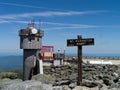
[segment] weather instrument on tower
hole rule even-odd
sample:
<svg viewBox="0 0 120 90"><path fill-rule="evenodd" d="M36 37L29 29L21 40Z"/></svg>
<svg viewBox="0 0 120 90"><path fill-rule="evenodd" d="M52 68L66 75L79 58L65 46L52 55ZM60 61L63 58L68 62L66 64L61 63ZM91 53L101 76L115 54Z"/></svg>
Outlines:
<svg viewBox="0 0 120 90"><path fill-rule="evenodd" d="M32 34L37 34L37 29L33 28L31 31Z"/></svg>

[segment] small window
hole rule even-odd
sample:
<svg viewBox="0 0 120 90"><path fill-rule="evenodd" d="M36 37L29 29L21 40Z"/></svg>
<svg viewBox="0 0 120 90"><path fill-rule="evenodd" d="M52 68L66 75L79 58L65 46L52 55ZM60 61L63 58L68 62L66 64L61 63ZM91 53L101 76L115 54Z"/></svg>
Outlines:
<svg viewBox="0 0 120 90"><path fill-rule="evenodd" d="M29 38L28 39L31 43L31 38Z"/></svg>
<svg viewBox="0 0 120 90"><path fill-rule="evenodd" d="M39 41L39 37L37 37L37 41Z"/></svg>

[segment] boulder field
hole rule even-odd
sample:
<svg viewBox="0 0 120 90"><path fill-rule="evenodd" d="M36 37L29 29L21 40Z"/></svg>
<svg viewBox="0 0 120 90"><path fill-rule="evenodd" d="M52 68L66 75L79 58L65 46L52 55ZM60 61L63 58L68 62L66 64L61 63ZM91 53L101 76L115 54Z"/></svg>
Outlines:
<svg viewBox="0 0 120 90"><path fill-rule="evenodd" d="M39 74L32 77L32 80L24 81L24 82L20 79L13 78L15 76L12 76L12 78L10 78L9 77L4 75L4 78L0 78L0 90L120 90L120 66L112 65L91 65L89 64L83 65L83 79L82 86L77 86L77 80L78 76L77 71L78 73L78 68L76 64L70 64L72 65L58 66L53 66L53 65L48 67L44 67L44 74L42 75ZM16 75L15 73L13 74L9 74L12 75ZM2 77L1 74L0 77Z"/></svg>

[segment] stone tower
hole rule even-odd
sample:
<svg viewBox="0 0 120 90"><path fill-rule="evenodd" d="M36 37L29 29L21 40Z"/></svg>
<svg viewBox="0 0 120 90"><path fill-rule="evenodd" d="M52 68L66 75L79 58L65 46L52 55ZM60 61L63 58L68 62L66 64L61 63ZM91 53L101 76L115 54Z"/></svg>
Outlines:
<svg viewBox="0 0 120 90"><path fill-rule="evenodd" d="M29 27L25 29L21 29L19 32L20 40L20 49L23 49L23 81L26 80L30 80L32 75L39 73L36 71L38 71L37 68L38 70L37 65L37 61L40 57L39 54L40 56L40 51L42 47L42 37L44 33L42 30L37 29L33 27Z"/></svg>

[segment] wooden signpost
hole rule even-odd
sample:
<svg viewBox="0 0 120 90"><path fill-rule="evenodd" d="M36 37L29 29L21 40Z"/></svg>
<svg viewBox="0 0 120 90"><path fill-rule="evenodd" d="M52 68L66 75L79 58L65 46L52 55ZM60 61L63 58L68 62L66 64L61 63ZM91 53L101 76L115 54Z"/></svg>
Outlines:
<svg viewBox="0 0 120 90"><path fill-rule="evenodd" d="M67 42L67 46L78 46L78 80L77 85L81 85L82 83L82 46L89 45L94 45L94 38L90 38L82 39L82 36L80 35L78 35L77 39L68 39Z"/></svg>

